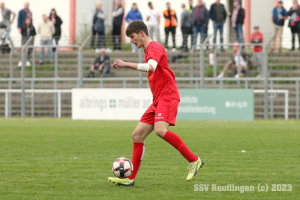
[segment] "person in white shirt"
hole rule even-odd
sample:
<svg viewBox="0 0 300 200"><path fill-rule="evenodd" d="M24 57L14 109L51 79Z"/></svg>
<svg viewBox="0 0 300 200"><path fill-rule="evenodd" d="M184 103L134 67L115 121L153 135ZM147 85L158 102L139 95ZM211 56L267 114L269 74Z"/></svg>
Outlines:
<svg viewBox="0 0 300 200"><path fill-rule="evenodd" d="M53 24L44 13L43 17L43 21L39 24L38 28L38 32L41 40L40 43L43 47L41 47L40 55L40 59L39 64L42 65L44 61L44 46L48 45L51 46L52 46L52 38L55 32L55 29ZM51 64L53 64L53 54L52 47L48 47L49 57Z"/></svg>
<svg viewBox="0 0 300 200"><path fill-rule="evenodd" d="M153 39L153 32L155 35L156 39L155 41L159 43L160 43L160 34L159 29L160 19L160 15L159 11L154 10L152 3L153 2L148 2L149 10L146 17L148 24L148 29L150 37Z"/></svg>
<svg viewBox="0 0 300 200"><path fill-rule="evenodd" d="M235 54L233 61L228 61L224 67L222 71L218 76L217 78L223 78L225 74L228 69L234 70L236 72L238 70L238 66L240 66L240 71L242 72L246 72L247 70L247 63L241 55L238 55L239 47L239 43L234 43L233 46L234 46ZM237 75L236 73L235 78L239 78L238 73ZM239 75L243 75L242 73Z"/></svg>

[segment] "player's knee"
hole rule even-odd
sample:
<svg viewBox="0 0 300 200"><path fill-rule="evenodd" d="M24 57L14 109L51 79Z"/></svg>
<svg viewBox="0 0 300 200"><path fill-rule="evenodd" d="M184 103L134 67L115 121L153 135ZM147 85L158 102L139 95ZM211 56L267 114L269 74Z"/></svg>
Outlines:
<svg viewBox="0 0 300 200"><path fill-rule="evenodd" d="M155 127L154 130L155 128L155 132L159 137L163 138L165 134L167 131L167 129L163 127Z"/></svg>
<svg viewBox="0 0 300 200"><path fill-rule="evenodd" d="M138 142L139 143L143 142L141 137L140 134L136 133L138 132L133 132L132 135L133 142Z"/></svg>

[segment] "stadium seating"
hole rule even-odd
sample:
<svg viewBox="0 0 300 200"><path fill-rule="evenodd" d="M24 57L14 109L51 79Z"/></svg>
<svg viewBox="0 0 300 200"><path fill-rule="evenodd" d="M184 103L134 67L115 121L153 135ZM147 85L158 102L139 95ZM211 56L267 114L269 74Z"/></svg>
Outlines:
<svg viewBox="0 0 300 200"><path fill-rule="evenodd" d="M298 52L284 52L280 54L278 53L269 54L269 69L270 77L299 77L300 73L300 69ZM78 51L60 51L58 54L58 77L63 78L78 77L77 71L78 67ZM35 94L35 100L36 104L35 109L35 116L53 116L54 109L53 108L54 94ZM190 54L188 53L186 58L178 59L174 62L170 62L170 67L175 73L177 77L190 77ZM295 82L273 82L273 89L290 89L289 99L290 107L290 118L295 117ZM47 78L55 76L54 66L49 63L42 65L36 64L36 77L40 78L44 77ZM135 62L139 62L138 53L132 53L127 51L110 53L111 59L111 63L117 58L126 61ZM6 78L10 77L9 60L9 54L3 54L0 58L0 78ZM126 69L119 69L117 70L111 69L111 72L105 77L139 77L139 72L133 71ZM274 117L284 117L284 95L278 95L274 100ZM65 93L62 97L62 116L71 116L71 95ZM84 50L83 63L85 76L95 56L94 51L88 50ZM263 118L263 95L255 95L255 118ZM217 73L219 73L224 64L231 59L232 53L229 49L227 52L218 53L218 69ZM18 78L21 76L21 70L17 66L21 56L19 50L13 53L13 77ZM20 94L13 94L13 104L12 108L14 116L20 116ZM200 54L197 50L193 58L194 66L194 77L200 77ZM78 86L75 80L67 82L57 82L57 89L70 89ZM54 85L53 82L42 81L44 82L35 82L34 89L53 89ZM213 67L208 64L208 56L205 54L205 77L213 77ZM225 81L222 88L245 88L243 81L240 85L233 81ZM113 82L104 81L102 85L106 88L112 88L123 87L123 81ZM250 65L247 74L248 77L255 77L258 73L255 66L255 63L252 56L252 65ZM253 81L248 84L249 89L264 89L264 84L260 81ZM180 81L178 84L179 88L195 88L195 84L188 81ZM84 88L100 88L99 81L84 82ZM205 88L220 88L220 84L212 82L205 82ZM27 96L26 101L26 113L30 117L30 102L31 97ZM126 87L139 87L138 81L128 81ZM26 67L26 77L32 77L32 67ZM12 89L20 89L20 82L17 81L12 83ZM8 89L8 82L0 82L0 89ZM170 58L179 54L179 52L168 52L168 57ZM4 96L2 92L0 95L0 105L4 105ZM0 106L0 116L4 116L4 106ZM26 88L31 88L31 82L26 82ZM39 52L35 56L36 63L38 61ZM235 72L229 72L228 76L233 76ZM95 72L96 77L99 77L99 73ZM252 54L250 49L247 53ZM146 82L143 87L147 87Z"/></svg>

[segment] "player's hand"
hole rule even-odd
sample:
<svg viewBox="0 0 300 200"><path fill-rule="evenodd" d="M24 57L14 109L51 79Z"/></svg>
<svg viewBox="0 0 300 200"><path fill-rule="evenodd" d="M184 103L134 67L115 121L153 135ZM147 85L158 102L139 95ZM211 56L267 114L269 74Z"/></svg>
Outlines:
<svg viewBox="0 0 300 200"><path fill-rule="evenodd" d="M124 61L118 59L116 60L115 60L113 64L113 68L115 68L116 70L117 67L124 68L126 67L126 65Z"/></svg>

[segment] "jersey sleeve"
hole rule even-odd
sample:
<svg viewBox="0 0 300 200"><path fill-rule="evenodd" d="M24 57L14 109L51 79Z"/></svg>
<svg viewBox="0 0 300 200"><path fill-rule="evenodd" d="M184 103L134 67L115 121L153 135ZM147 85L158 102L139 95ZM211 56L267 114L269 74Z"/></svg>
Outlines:
<svg viewBox="0 0 300 200"><path fill-rule="evenodd" d="M161 44L154 44L153 46L152 44L148 50L146 58L146 62L148 62L148 60L152 59L156 61L158 63L159 63L164 52L165 51Z"/></svg>

